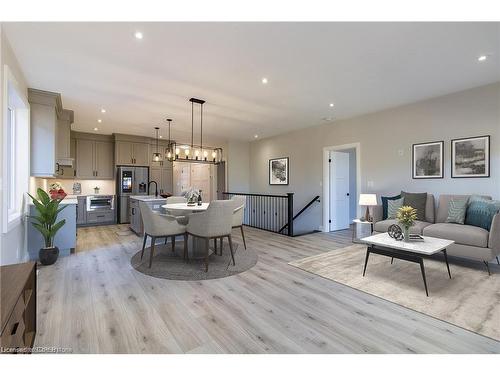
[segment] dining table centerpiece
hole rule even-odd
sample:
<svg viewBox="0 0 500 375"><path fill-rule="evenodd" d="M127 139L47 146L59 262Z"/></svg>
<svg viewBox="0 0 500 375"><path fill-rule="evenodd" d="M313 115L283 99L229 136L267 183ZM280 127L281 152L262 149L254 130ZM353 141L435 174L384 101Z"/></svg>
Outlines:
<svg viewBox="0 0 500 375"><path fill-rule="evenodd" d="M409 230L414 224L417 218L417 209L410 206L403 206L398 209L396 217L399 223L403 226L404 240L405 242L409 242Z"/></svg>

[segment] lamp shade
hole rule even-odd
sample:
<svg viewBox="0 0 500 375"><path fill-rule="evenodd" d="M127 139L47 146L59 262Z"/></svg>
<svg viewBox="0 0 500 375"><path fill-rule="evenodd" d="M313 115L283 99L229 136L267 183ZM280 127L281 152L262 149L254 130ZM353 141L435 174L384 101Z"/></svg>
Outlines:
<svg viewBox="0 0 500 375"><path fill-rule="evenodd" d="M360 194L359 199L359 205L362 206L376 206L377 204L377 199L376 194Z"/></svg>

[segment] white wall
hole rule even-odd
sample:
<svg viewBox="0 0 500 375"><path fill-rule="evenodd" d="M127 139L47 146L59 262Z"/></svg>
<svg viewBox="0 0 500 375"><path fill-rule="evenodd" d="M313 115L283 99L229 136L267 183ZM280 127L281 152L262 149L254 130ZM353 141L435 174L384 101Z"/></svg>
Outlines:
<svg viewBox="0 0 500 375"><path fill-rule="evenodd" d="M316 195L322 195L322 147L355 143L360 142L361 182L361 192L373 192L379 195L396 193L403 189L408 191L433 193L438 195L444 193L467 193L486 194L500 199L500 82L383 111L329 124L305 129L250 143L250 191L255 192L281 194L295 191L294 207L298 210ZM491 135L491 178L450 179L450 139L480 135ZM445 178L437 180L412 180L411 175L411 149L413 143L445 140ZM290 186L269 186L267 179L269 158L290 157ZM299 230L318 229L322 224L322 208L320 204L312 207L295 225Z"/></svg>
<svg viewBox="0 0 500 375"><path fill-rule="evenodd" d="M227 174L226 179L228 192L250 192L250 142L232 141L227 142Z"/></svg>
<svg viewBox="0 0 500 375"><path fill-rule="evenodd" d="M21 262L27 260L27 254L25 236L24 222L5 233L0 233L0 264L8 264ZM0 24L0 88L1 95L3 95L4 82L6 78L4 75L4 65L8 65L11 72L13 74L27 101L27 85L24 75L21 70L17 60L5 35L2 24ZM3 165L3 130L0 133L0 165ZM2 96L0 103L0 119L3 127L4 115L4 101ZM0 202L3 202L3 193L0 183ZM29 141L26 145L26 154L30 154ZM0 181L4 179L2 167L0 168ZM0 228L3 228L2 215L0 215Z"/></svg>

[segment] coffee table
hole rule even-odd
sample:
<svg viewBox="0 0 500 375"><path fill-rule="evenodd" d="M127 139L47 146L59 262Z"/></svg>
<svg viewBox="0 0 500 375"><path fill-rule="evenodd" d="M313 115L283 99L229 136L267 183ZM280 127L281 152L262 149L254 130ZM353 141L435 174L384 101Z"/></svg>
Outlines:
<svg viewBox="0 0 500 375"><path fill-rule="evenodd" d="M378 254L392 258L391 265L394 258L416 263L420 264L421 271L427 296L429 296L423 259L440 252L443 252L449 276L451 280L451 274L447 256L446 248L453 244L454 241L424 236L424 241L410 241L412 242L397 241L389 236L387 232L366 237L361 239L361 242L368 244L363 272L363 278L365 275L370 253Z"/></svg>

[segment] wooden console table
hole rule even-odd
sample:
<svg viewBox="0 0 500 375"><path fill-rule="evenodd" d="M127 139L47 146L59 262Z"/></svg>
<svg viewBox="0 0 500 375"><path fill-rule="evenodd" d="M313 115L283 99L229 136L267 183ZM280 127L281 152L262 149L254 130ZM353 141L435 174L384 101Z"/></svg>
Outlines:
<svg viewBox="0 0 500 375"><path fill-rule="evenodd" d="M37 285L36 278L36 262L25 263L3 266L0 267L0 321L1 325L0 346L0 353L30 353L34 343L36 332L36 305L37 307L36 294Z"/></svg>

